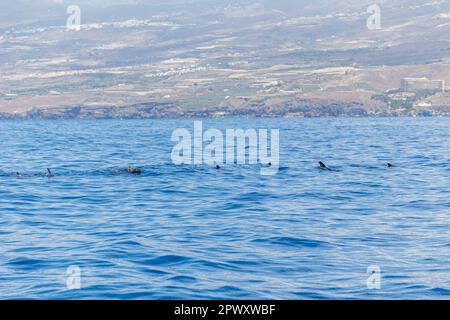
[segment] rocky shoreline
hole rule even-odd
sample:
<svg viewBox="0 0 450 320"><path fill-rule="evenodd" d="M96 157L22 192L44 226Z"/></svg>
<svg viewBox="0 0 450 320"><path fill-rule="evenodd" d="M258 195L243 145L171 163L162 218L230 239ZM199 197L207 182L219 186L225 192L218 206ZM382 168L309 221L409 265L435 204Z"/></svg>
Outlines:
<svg viewBox="0 0 450 320"><path fill-rule="evenodd" d="M24 113L0 113L0 120L16 119L33 120L80 119L136 119L191 118L252 117L297 117L301 118L324 117L378 117L401 116L450 116L450 106L435 107L426 109L391 109L384 106L368 108L361 102L356 101L350 102L328 101L297 99L299 100L272 105L267 105L249 102L245 105L234 106L228 105L208 108L194 109L181 108L175 103L164 103L154 102L118 107L85 106L42 108L34 108Z"/></svg>

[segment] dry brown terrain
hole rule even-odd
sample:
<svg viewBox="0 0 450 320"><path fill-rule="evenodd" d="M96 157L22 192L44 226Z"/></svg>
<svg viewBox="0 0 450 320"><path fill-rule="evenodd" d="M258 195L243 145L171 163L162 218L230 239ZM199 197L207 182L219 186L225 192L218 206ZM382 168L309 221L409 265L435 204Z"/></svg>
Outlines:
<svg viewBox="0 0 450 320"><path fill-rule="evenodd" d="M285 0L276 5L263 1L250 4L204 7L172 6L167 8L130 4L125 11L105 20L104 16L83 22L80 31L67 30L64 24L52 22L54 17L46 11L47 26L36 27L44 21L28 20L3 25L0 35L0 117L34 117L38 109L40 117L72 117L89 114L95 109L103 116L136 116L135 105L163 105L177 107L161 112L137 113L143 116L215 115L241 114L260 115L308 116L355 114L378 115L445 115L450 99L449 94L441 92L418 93L404 99L388 92L399 89L402 78L423 78L450 81L450 41L446 35L450 32L450 4L440 1L429 4L425 1L382 1L383 24L380 30L368 30L366 26L368 1L352 2L347 1L307 3L300 9ZM58 14L65 9L63 0L61 6L52 6ZM86 108L86 113L72 113L73 108ZM186 10L182 15L174 9ZM91 11L92 18L99 12ZM340 103L341 110L335 110Z"/></svg>

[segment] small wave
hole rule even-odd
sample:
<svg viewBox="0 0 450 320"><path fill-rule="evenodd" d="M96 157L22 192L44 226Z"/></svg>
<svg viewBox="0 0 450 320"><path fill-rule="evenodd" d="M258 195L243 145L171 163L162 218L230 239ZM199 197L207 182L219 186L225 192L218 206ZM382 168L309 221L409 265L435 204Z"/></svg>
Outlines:
<svg viewBox="0 0 450 320"><path fill-rule="evenodd" d="M441 288L433 288L432 290L431 288L431 292L434 294L438 294L436 295L450 297L450 291L449 289Z"/></svg>
<svg viewBox="0 0 450 320"><path fill-rule="evenodd" d="M174 255L163 255L165 256L160 256L154 259L141 261L141 263L147 265L152 266L173 265L183 264L189 262L190 258L184 256Z"/></svg>
<svg viewBox="0 0 450 320"><path fill-rule="evenodd" d="M170 278L167 280L179 283L192 283L197 281L198 280L194 277L186 276L175 276Z"/></svg>
<svg viewBox="0 0 450 320"><path fill-rule="evenodd" d="M37 259L22 257L19 257L12 259L7 262L6 265L12 267L13 269L25 271L48 268L49 264L47 260Z"/></svg>

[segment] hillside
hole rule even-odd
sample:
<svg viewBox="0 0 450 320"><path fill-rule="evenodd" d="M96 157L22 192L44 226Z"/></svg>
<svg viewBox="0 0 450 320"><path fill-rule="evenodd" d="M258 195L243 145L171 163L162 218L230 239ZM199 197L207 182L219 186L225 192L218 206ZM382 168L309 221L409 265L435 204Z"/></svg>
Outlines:
<svg viewBox="0 0 450 320"><path fill-rule="evenodd" d="M434 88L423 91L419 88L404 92L400 88L402 79L409 78L450 81L450 2L444 1L397 0L379 1L381 12L381 29L369 30L366 22L370 15L367 10L373 1L297 1L289 0L219 1L215 0L165 1L78 1L81 9L81 31L66 29L68 2L47 0L29 1L22 0L12 4L0 3L0 118L79 118L203 116L247 115L252 116L287 116L450 115L450 94Z"/></svg>

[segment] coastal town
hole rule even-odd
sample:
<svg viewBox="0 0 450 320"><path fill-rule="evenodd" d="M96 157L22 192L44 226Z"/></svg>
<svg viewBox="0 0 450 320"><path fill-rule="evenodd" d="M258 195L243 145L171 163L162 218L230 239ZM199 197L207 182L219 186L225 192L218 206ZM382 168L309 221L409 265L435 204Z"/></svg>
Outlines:
<svg viewBox="0 0 450 320"><path fill-rule="evenodd" d="M367 29L367 6L362 4L344 8L337 6L318 16L313 8L296 8L288 12L276 8L274 3L228 4L215 8L199 7L182 15L148 5L149 15L139 6L129 8L130 12L112 17L97 16L99 11L90 12L87 5L81 7L81 26L75 31L66 27L66 7L56 5L32 22L15 23L19 26L11 29L6 20L0 30L0 119L74 119L198 117L218 117L237 116L260 117L383 116L450 116L450 94L446 86L450 81L450 49L446 35L450 30L450 15L441 14L443 3L431 11L419 11L413 6L407 8L386 3L382 10L390 12L379 29Z"/></svg>

